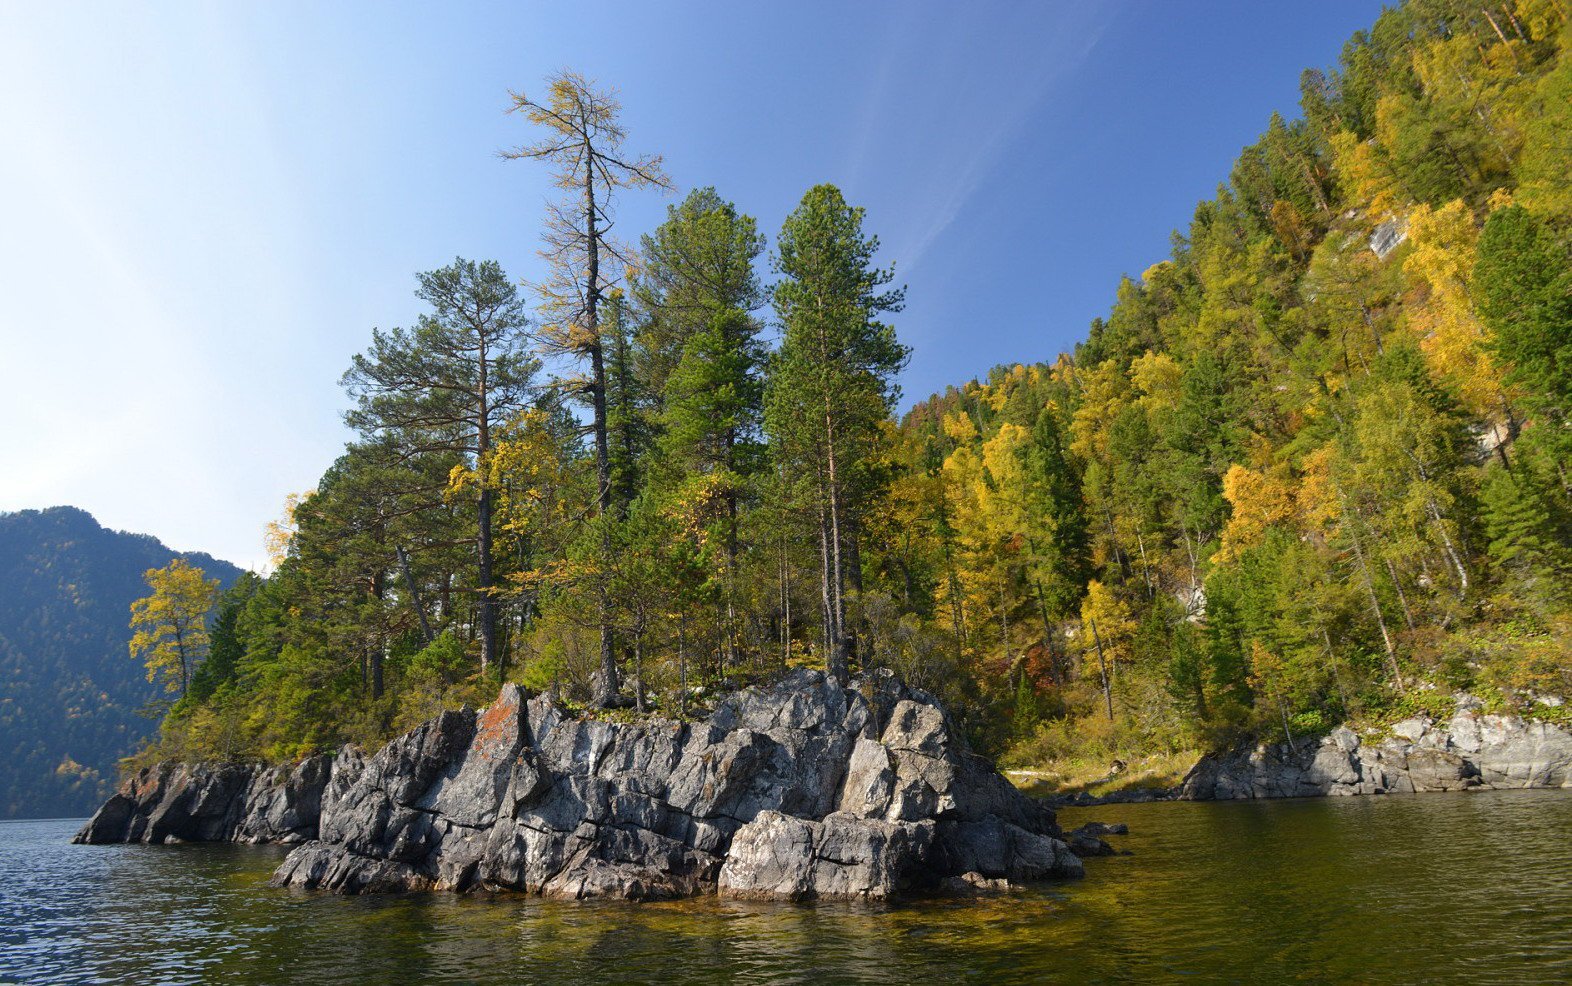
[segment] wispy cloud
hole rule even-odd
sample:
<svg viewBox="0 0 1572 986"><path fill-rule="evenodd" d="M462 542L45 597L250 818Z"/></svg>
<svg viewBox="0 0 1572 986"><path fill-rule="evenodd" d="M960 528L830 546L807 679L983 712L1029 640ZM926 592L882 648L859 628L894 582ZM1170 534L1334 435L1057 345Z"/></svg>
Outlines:
<svg viewBox="0 0 1572 986"><path fill-rule="evenodd" d="M1088 10L1070 10L1052 18L1043 18L1046 8L1029 5L1015 10L1021 19L999 29L1008 36L1041 40L1030 59L1019 63L997 63L975 66L968 75L966 92L956 93L948 112L960 115L960 139L950 138L929 166L925 194L906 213L914 218L892 247L907 270L916 269L1004 159L1012 145L1056 90L1087 61L1112 18L1112 8L1103 6Z"/></svg>

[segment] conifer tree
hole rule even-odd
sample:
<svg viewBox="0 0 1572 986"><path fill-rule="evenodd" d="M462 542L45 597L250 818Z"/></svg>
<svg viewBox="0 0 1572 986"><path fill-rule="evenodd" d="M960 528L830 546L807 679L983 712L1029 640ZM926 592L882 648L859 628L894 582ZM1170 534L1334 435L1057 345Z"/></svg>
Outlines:
<svg viewBox="0 0 1572 986"><path fill-rule="evenodd" d="M755 220L721 198L713 187L691 191L681 203L668 208L666 219L653 232L642 237L640 254L632 280L632 296L643 317L636 344L638 374L657 402L664 399L667 379L683 356L688 337L708 327L718 311L733 310L749 316L763 305L766 297L753 264L764 246L764 237L757 232Z"/></svg>
<svg viewBox="0 0 1572 986"><path fill-rule="evenodd" d="M629 158L622 148L627 135L619 120L621 106L614 90L602 89L578 73L562 72L550 77L544 102L520 92L511 93L513 112L520 113L545 133L539 141L502 153L505 159L544 161L554 167L554 183L565 193L562 201L551 204L541 253L548 266L548 277L536 286L544 319L539 336L547 353L567 356L589 364L588 378L569 384L587 398L591 409L598 486L597 506L600 517L608 520L613 512L607 397L606 342L601 306L631 258L609 235L614 216L614 196L619 189L671 187L658 156ZM601 666L595 701L603 707L617 702L618 676L605 578L598 580ZM610 525L602 523L602 564L610 551Z"/></svg>
<svg viewBox="0 0 1572 986"><path fill-rule="evenodd" d="M851 638L845 619L849 560L856 557L857 495L864 485L882 430L899 394L894 376L905 364L910 352L898 342L892 327L877 320L879 315L903 308L905 288L887 289L894 272L873 265L879 240L863 233L864 209L849 206L835 186L821 184L809 190L796 210L786 219L779 237L777 267L783 276L774 293L775 308L783 328L782 344L771 363L765 420L783 466L808 488L804 506L814 518L820 544L821 602L829 650L828 669L839 682L848 678Z"/></svg>
<svg viewBox="0 0 1572 986"><path fill-rule="evenodd" d="M532 393L538 363L525 350L523 299L496 261L474 262L460 258L447 267L419 275L416 296L432 307L411 330L375 331L369 351L356 355L342 383L357 405L344 419L370 443L388 442L403 461L439 453L460 457L470 469L480 469L493 450L495 432L525 406ZM476 495L476 594L483 671L498 658L493 543L494 492L489 484L480 483Z"/></svg>

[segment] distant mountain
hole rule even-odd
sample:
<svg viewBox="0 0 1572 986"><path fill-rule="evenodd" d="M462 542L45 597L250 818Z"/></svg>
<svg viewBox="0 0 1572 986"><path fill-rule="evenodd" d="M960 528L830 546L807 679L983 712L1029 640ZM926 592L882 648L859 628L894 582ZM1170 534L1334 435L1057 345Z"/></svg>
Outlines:
<svg viewBox="0 0 1572 986"><path fill-rule="evenodd" d="M89 814L115 784L117 759L132 753L156 728L156 721L137 714L157 693L127 649L129 605L145 593L144 571L165 565L178 554L228 586L243 570L203 553L177 553L151 536L106 530L89 513L71 506L0 514L0 818L77 816Z"/></svg>

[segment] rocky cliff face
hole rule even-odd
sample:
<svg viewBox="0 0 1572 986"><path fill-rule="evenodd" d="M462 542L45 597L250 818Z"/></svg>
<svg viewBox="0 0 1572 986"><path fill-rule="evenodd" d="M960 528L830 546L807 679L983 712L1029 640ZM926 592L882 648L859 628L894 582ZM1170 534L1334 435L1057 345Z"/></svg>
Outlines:
<svg viewBox="0 0 1572 986"><path fill-rule="evenodd" d="M342 891L507 889L564 897L666 898L704 893L784 899L877 898L937 887L948 879L981 886L1081 874L1080 860L1065 846L1051 810L1021 795L987 763L969 754L935 700L886 676L869 676L844 689L817 672L797 671L775 687L738 692L701 724L659 720L625 723L571 718L543 698L528 700L511 684L485 711L449 712L394 741L369 759L349 750L336 759L323 801L319 839L297 848L275 874L275 883Z"/></svg>
<svg viewBox="0 0 1572 986"><path fill-rule="evenodd" d="M907 891L999 889L1023 881L1082 875L1081 861L1064 842L1051 809L1022 795L986 761L971 754L936 700L881 673L842 688L821 673L797 670L776 686L731 695L702 723L653 719L630 723L574 718L543 697L531 699L509 684L488 709L446 712L368 756L353 747L291 767L162 765L129 779L77 836L77 842L266 841L301 843L280 866L273 882L350 893L420 890L508 889L562 897L666 898L706 893L768 899L883 898Z"/></svg>
<svg viewBox="0 0 1572 986"><path fill-rule="evenodd" d="M1324 737L1211 755L1201 760L1186 778L1176 796L1186 800L1215 800L1544 787L1572 787L1572 733L1547 723L1480 712L1478 700L1461 695L1456 713L1445 722L1420 717L1395 724L1386 739L1369 743L1344 727Z"/></svg>
<svg viewBox="0 0 1572 986"><path fill-rule="evenodd" d="M191 765L166 763L142 770L125 781L72 840L77 843L151 843L222 841L249 843L300 843L316 837L323 793L328 782L332 758L315 757L292 767L271 767L260 764Z"/></svg>

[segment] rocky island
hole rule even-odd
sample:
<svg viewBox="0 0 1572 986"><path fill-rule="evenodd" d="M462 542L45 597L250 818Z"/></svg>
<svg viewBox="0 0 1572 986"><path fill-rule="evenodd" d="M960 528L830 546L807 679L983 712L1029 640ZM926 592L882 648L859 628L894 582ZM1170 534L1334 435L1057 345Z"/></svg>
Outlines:
<svg viewBox="0 0 1572 986"><path fill-rule="evenodd" d="M791 900L884 898L907 893L995 890L1030 881L1080 876L1083 868L1048 807L1021 794L983 758L973 755L936 699L885 672L868 674L843 687L822 673L797 669L772 686L747 689L723 699L705 721L616 721L572 716L546 696L530 697L510 683L489 708L445 712L369 755L352 747L293 766L164 764L131 777L75 838L84 843L212 841L299 843L275 873L274 884L343 892L509 890L569 898L661 899L702 894ZM1082 835L1082 852L1107 848Z"/></svg>

